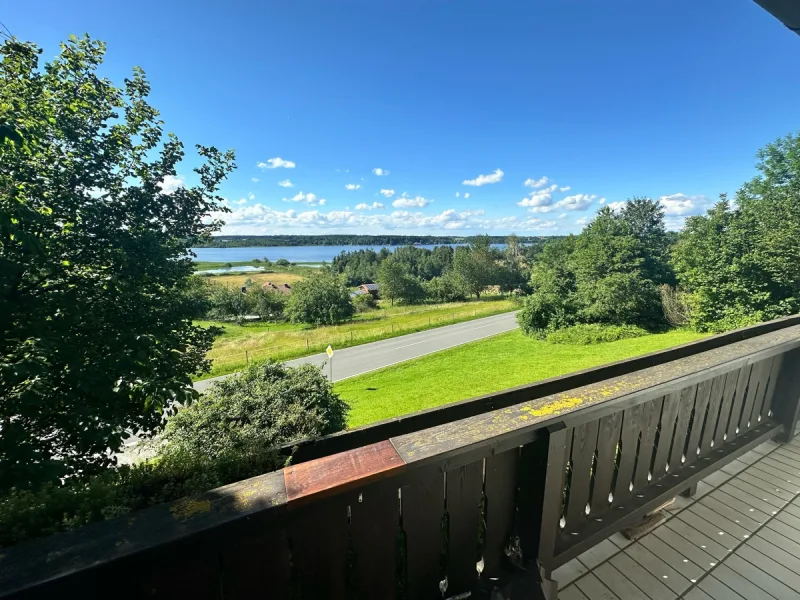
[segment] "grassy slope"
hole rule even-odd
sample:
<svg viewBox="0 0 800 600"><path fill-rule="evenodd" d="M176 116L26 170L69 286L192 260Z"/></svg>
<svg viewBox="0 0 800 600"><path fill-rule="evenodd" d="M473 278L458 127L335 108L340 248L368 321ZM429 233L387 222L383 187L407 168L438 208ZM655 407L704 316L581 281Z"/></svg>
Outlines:
<svg viewBox="0 0 800 600"><path fill-rule="evenodd" d="M204 377L215 376L233 372L244 367L247 360L270 358L285 360L324 351L329 343L337 349L387 338L514 310L517 306L508 299L488 298L480 301L462 302L435 305L386 307L376 311L360 314L351 322L340 325L314 328L296 324L249 323L241 326L229 323L223 324L201 321L197 323L203 326L214 325L223 327L225 332L215 343L208 355L213 361L212 371Z"/></svg>
<svg viewBox="0 0 800 600"><path fill-rule="evenodd" d="M680 330L667 333L588 346L554 345L526 337L519 330L435 354L337 383L334 388L352 407L348 425L353 427L411 412L438 406L448 403L623 359L699 339L703 334Z"/></svg>
<svg viewBox="0 0 800 600"><path fill-rule="evenodd" d="M244 285L244 282L251 279L257 283L262 285L267 282L271 282L276 285L287 283L291 286L295 282L304 278L304 276L299 274L288 272L262 273L250 272L245 273L220 275L208 277L208 281L220 284L237 287Z"/></svg>

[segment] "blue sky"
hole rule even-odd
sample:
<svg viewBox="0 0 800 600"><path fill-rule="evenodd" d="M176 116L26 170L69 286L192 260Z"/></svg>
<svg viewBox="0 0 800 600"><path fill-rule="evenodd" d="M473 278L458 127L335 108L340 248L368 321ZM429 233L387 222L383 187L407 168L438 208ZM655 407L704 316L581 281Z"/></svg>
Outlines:
<svg viewBox="0 0 800 600"><path fill-rule="evenodd" d="M280 2L141 1L134 4L87 0L78 3L30 0L4 4L0 19L19 38L37 42L51 58L68 34L86 32L109 43L104 73L119 84L135 64L144 68L153 86L151 101L161 112L167 130L175 132L189 148L198 143L236 149L238 167L221 190L234 212L227 216L226 233L266 234L348 232L546 234L577 232L599 207L639 194L663 199L671 228L679 227L685 215L701 213L722 191L732 193L754 173L755 151L767 142L800 128L800 39L751 0L492 0L287 0ZM178 175L191 185L193 160L189 156Z"/></svg>

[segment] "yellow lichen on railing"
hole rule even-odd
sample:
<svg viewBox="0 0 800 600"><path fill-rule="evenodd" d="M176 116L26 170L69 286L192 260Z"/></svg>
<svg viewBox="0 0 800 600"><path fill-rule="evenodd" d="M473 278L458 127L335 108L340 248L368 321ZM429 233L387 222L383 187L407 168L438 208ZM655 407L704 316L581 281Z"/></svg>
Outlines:
<svg viewBox="0 0 800 600"><path fill-rule="evenodd" d="M211 502L208 500L203 500L188 498L175 504L170 507L170 511L175 519L187 519L197 515L207 513L211 511Z"/></svg>

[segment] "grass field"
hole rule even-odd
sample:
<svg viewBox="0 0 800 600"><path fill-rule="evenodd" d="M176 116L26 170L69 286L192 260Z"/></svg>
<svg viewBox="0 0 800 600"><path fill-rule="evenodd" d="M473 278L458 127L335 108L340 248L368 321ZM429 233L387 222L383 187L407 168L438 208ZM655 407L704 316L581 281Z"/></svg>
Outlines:
<svg viewBox="0 0 800 600"><path fill-rule="evenodd" d="M587 346L555 345L526 337L518 330L410 361L372 373L345 380L335 385L335 389L351 407L348 424L352 427L485 394L678 345L701 338L705 335L681 329L666 333Z"/></svg>
<svg viewBox="0 0 800 600"><path fill-rule="evenodd" d="M242 273L226 275L220 275L208 277L208 281L220 284L237 287L244 285L244 282L251 279L257 283L262 284L268 282L278 285L286 283L290 285L299 280L305 277L300 274L289 272L261 273L254 272Z"/></svg>
<svg viewBox="0 0 800 600"><path fill-rule="evenodd" d="M516 306L511 300L492 297L475 301L432 305L387 307L374 311L357 315L353 321L337 326L312 327L295 324L250 323L243 325L214 323L206 321L197 322L203 326L215 325L223 327L225 333L217 339L208 355L213 361L212 372L203 376L210 377L230 373L243 368L249 360L269 358L285 360L323 351L329 344L338 349L446 325L515 310Z"/></svg>

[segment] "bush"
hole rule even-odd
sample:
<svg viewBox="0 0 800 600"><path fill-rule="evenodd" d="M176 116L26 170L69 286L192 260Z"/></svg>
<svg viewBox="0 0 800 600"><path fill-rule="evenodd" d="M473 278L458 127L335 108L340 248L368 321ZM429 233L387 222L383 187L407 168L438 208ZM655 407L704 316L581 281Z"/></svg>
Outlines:
<svg viewBox="0 0 800 600"><path fill-rule="evenodd" d="M350 292L339 277L327 269L323 269L296 283L288 303L287 314L292 321L316 325L327 325L339 323L352 317L355 311L353 304L350 298Z"/></svg>
<svg viewBox="0 0 800 600"><path fill-rule="evenodd" d="M290 266L291 264L288 260L284 258L280 258L274 263L279 266L286 267Z"/></svg>
<svg viewBox="0 0 800 600"><path fill-rule="evenodd" d="M170 456L187 452L192 456L223 457L227 455L237 456L241 452L267 450L283 443L297 439L329 434L345 428L348 405L333 392L332 386L317 367L310 365L291 368L275 362L253 363L236 375L216 383L195 403L181 410L168 421L164 436L166 443L161 455Z"/></svg>
<svg viewBox="0 0 800 600"><path fill-rule="evenodd" d="M549 332L546 336L546 341L555 344L578 345L585 345L609 342L644 336L650 333L646 330L636 326L626 325L578 324L562 329Z"/></svg>
<svg viewBox="0 0 800 600"><path fill-rule="evenodd" d="M691 321L691 310L690 297L680 288L665 284L658 287L661 300L663 313L668 322L672 325L678 327L688 325Z"/></svg>
<svg viewBox="0 0 800 600"><path fill-rule="evenodd" d="M546 338L547 332L573 325L575 311L569 302L568 298L561 294L542 291L538 291L523 298L521 302L522 306L517 316L517 320L524 334L542 339Z"/></svg>
<svg viewBox="0 0 800 600"><path fill-rule="evenodd" d="M286 296L275 290L267 289L257 284L247 289L246 298L246 304L250 313L257 315L263 321L271 320L275 321L282 318L287 302Z"/></svg>
<svg viewBox="0 0 800 600"><path fill-rule="evenodd" d="M243 317L248 314L249 310L247 295L242 293L240 289L228 286L217 284L210 284L210 302L211 308L208 312L209 317L218 320L227 320L231 319L239 323L243 322Z"/></svg>
<svg viewBox="0 0 800 600"><path fill-rule="evenodd" d="M377 301L372 294L361 294L353 297L353 304L357 313L362 313L377 309L378 307Z"/></svg>
<svg viewBox="0 0 800 600"><path fill-rule="evenodd" d="M438 303L442 303L458 301L462 301L466 299L466 294L449 273L438 277L434 277L423 284L426 294L431 301Z"/></svg>
<svg viewBox="0 0 800 600"><path fill-rule="evenodd" d="M276 447L296 439L333 433L345 427L347 406L335 393L318 368L308 365L295 369L269 362L252 364L240 374L216 384L197 402L181 410L168 421L164 445L158 457L140 464L115 468L83 481L67 480L64 485L48 484L36 491L13 489L0 500L0 547L7 547L30 538L45 536L180 498L281 468L287 461L276 451Z"/></svg>

